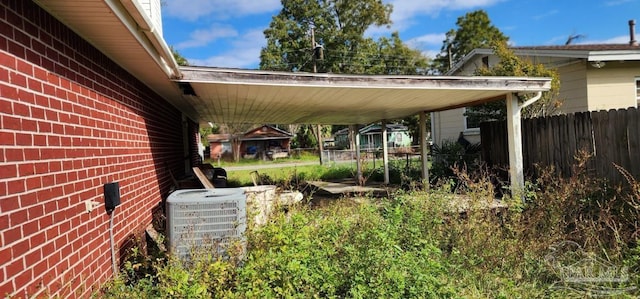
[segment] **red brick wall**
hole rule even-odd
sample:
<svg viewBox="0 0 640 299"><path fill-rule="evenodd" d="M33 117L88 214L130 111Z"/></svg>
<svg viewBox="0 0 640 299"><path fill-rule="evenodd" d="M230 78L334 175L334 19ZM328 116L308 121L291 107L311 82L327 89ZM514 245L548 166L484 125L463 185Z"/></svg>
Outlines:
<svg viewBox="0 0 640 299"><path fill-rule="evenodd" d="M109 236L109 218L104 209L103 184L112 181L120 182L122 205L115 210L115 225L116 253L131 236L139 236L151 219L151 210L160 203L171 184L167 166L178 176L184 173L184 160L181 113L38 6L27 0L0 0L0 297L8 293L19 297L34 296L86 297L112 276ZM102 204L88 214L85 210L85 201L95 200ZM189 130L194 135L197 131L191 123Z"/></svg>

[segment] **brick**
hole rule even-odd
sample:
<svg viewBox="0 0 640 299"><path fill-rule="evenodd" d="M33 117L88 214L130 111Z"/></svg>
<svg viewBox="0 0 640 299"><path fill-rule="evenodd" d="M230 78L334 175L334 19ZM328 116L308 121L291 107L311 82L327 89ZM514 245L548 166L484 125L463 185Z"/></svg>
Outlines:
<svg viewBox="0 0 640 299"><path fill-rule="evenodd" d="M46 136L38 134L33 136L33 145L36 146L47 146L47 140Z"/></svg>
<svg viewBox="0 0 640 299"><path fill-rule="evenodd" d="M11 72L13 73L10 73L10 80L9 82L14 85L16 85L20 87L27 88L27 81L26 76L23 75L23 74L15 72Z"/></svg>
<svg viewBox="0 0 640 299"><path fill-rule="evenodd" d="M18 275L15 279L16 286L24 287L25 286L33 279L33 270L31 269L27 269L27 270Z"/></svg>
<svg viewBox="0 0 640 299"><path fill-rule="evenodd" d="M37 192L35 191L31 191L33 192L26 193L19 196L20 200L20 205L23 209L24 208L32 206L37 206L41 206L36 204L38 204L38 199Z"/></svg>
<svg viewBox="0 0 640 299"><path fill-rule="evenodd" d="M36 65L40 65L41 63L41 56L37 53L30 49L25 49L26 55L26 60Z"/></svg>
<svg viewBox="0 0 640 299"><path fill-rule="evenodd" d="M16 210L20 208L19 201L19 197L17 196L12 196L8 197L4 197L0 198L0 206L2 209L3 214L6 213Z"/></svg>
<svg viewBox="0 0 640 299"><path fill-rule="evenodd" d="M55 175L43 175L42 178L42 184L45 188L46 187L54 186L55 182Z"/></svg>
<svg viewBox="0 0 640 299"><path fill-rule="evenodd" d="M4 246L0 250L0 265L5 265L12 259L11 248ZM2 271L0 271L0 272L4 272Z"/></svg>
<svg viewBox="0 0 640 299"><path fill-rule="evenodd" d="M33 268L35 274L36 272L36 276L40 277L48 270L47 261L43 259L44 260L39 261ZM44 249L42 249L42 252L44 252Z"/></svg>
<svg viewBox="0 0 640 299"><path fill-rule="evenodd" d="M41 133L48 133L52 132L52 127L51 123L42 121L38 121L37 123L38 127L38 132ZM46 138L45 136L41 135L41 136ZM50 111L47 111L47 115L49 112ZM55 115L55 112L51 112L54 113ZM47 118L48 120L48 117Z"/></svg>
<svg viewBox="0 0 640 299"><path fill-rule="evenodd" d="M30 241L30 244L39 246L39 245L44 243L46 240L46 233L41 231L32 236L29 241ZM37 223L36 224L37 226Z"/></svg>
<svg viewBox="0 0 640 299"><path fill-rule="evenodd" d="M37 121L29 119L22 119L21 122L22 131L37 132L38 132L38 128Z"/></svg>
<svg viewBox="0 0 640 299"><path fill-rule="evenodd" d="M20 118L6 115L5 114L2 118L2 128L8 130L21 130L21 123Z"/></svg>
<svg viewBox="0 0 640 299"><path fill-rule="evenodd" d="M32 118L43 119L45 118L45 111L43 108L34 106L32 106L28 109L30 109L30 113ZM44 98L40 96L39 96L39 98ZM37 103L39 101L36 101L36 105Z"/></svg>
<svg viewBox="0 0 640 299"><path fill-rule="evenodd" d="M22 239L24 240L19 240L18 242L11 246L11 248L13 256L21 256L25 254L30 249L29 244L29 240L27 239Z"/></svg>
<svg viewBox="0 0 640 299"><path fill-rule="evenodd" d="M14 226L23 225L25 224L28 219L27 210L22 209L24 210L21 210L15 211L9 214L10 225ZM23 231L24 236L25 235L29 233Z"/></svg>
<svg viewBox="0 0 640 299"><path fill-rule="evenodd" d="M53 133L62 135L65 134L64 126L60 124L57 123L53 123L52 126L52 131Z"/></svg>
<svg viewBox="0 0 640 299"><path fill-rule="evenodd" d="M34 205L28 208L28 215L29 219L36 219L44 215L44 209L42 205ZM36 224L36 231L37 229L37 222Z"/></svg>
<svg viewBox="0 0 640 299"><path fill-rule="evenodd" d="M5 293L9 298L12 298L15 291L15 289L13 285L13 280L10 279L0 280L0 294L3 294L4 297Z"/></svg>
<svg viewBox="0 0 640 299"><path fill-rule="evenodd" d="M17 71L22 73L28 76L29 77L33 77L33 68L32 64L30 64L24 61L20 60L18 60L17 63Z"/></svg>
<svg viewBox="0 0 640 299"><path fill-rule="evenodd" d="M42 186L41 178L39 177L31 177L26 179L26 186L27 190L32 190L41 188Z"/></svg>
<svg viewBox="0 0 640 299"><path fill-rule="evenodd" d="M43 230L53 224L53 217L49 215L46 216L38 220L39 228L41 230ZM50 239L49 236L48 232L47 231L45 237L48 241ZM47 210L45 206L45 211Z"/></svg>
<svg viewBox="0 0 640 299"><path fill-rule="evenodd" d="M14 102L7 99L0 98L0 113L11 114L13 114L13 109L12 102ZM2 69L0 69L0 74L2 74ZM1 80L2 80L1 76L0 79Z"/></svg>
<svg viewBox="0 0 640 299"><path fill-rule="evenodd" d="M53 242L55 248L59 248L63 243L64 245L64 238L58 238L59 234L59 230L58 230L57 226L50 226L46 231L46 239L50 241L53 240L54 244ZM52 221L53 224L53 216L49 217Z"/></svg>
<svg viewBox="0 0 640 299"><path fill-rule="evenodd" d="M21 146L29 146L33 145L33 139L31 134L29 134L17 133L15 136L15 141L16 145Z"/></svg>
<svg viewBox="0 0 640 299"><path fill-rule="evenodd" d="M49 171L49 163L45 162L39 162L34 164L34 168L35 174L41 174L48 173Z"/></svg>
<svg viewBox="0 0 640 299"><path fill-rule="evenodd" d="M59 146L61 145L60 138L61 138L60 136L50 135L45 138L47 138L47 142L49 146Z"/></svg>
<svg viewBox="0 0 640 299"><path fill-rule="evenodd" d="M8 194L8 190L7 183L5 182L1 182L0 180L0 197L3 197L7 195Z"/></svg>
<svg viewBox="0 0 640 299"><path fill-rule="evenodd" d="M2 52L0 52L0 65L7 67L14 70L16 69L16 61L15 57L9 54ZM4 23L0 21L0 25L4 25ZM0 27L4 27L2 26L0 26ZM11 26L6 26L9 27Z"/></svg>
<svg viewBox="0 0 640 299"><path fill-rule="evenodd" d="M21 150L23 153L23 159L26 160L32 161L36 160L40 160L40 158L39 149L35 148L26 148Z"/></svg>
<svg viewBox="0 0 640 299"><path fill-rule="evenodd" d="M22 231L20 227L15 227L4 230L2 237L3 237L4 244L5 246L9 244L11 244L21 239L22 237Z"/></svg>
<svg viewBox="0 0 640 299"><path fill-rule="evenodd" d="M25 258L26 264L30 266L35 264L41 260L42 254L40 249L35 249L37 250L33 250L25 255Z"/></svg>
<svg viewBox="0 0 640 299"><path fill-rule="evenodd" d="M18 90L16 87L4 84L0 84L0 96L1 96L7 99L13 100L17 100L18 98Z"/></svg>
<svg viewBox="0 0 640 299"><path fill-rule="evenodd" d="M21 193L25 191L25 184L23 180L13 180L15 181L11 181L7 182L8 191L10 194L14 194Z"/></svg>
<svg viewBox="0 0 640 299"><path fill-rule="evenodd" d="M22 90L22 89L18 91L18 99L21 101L33 104L35 103L35 95L31 92L26 90Z"/></svg>
<svg viewBox="0 0 640 299"><path fill-rule="evenodd" d="M37 80L42 81L46 81L47 79L47 72L43 69L39 67L35 67L34 70L34 76ZM34 45L39 43L38 41L34 41Z"/></svg>
<svg viewBox="0 0 640 299"><path fill-rule="evenodd" d="M16 178L18 175L18 173L16 165L12 164L3 164L1 165L0 166L0 179L12 178Z"/></svg>
<svg viewBox="0 0 640 299"><path fill-rule="evenodd" d="M25 104L17 102L14 102L13 105L13 112L15 115L22 116L30 116L30 111L29 106L28 106Z"/></svg>
<svg viewBox="0 0 640 299"><path fill-rule="evenodd" d="M35 104L41 107L44 107L48 109L47 107L49 102L49 101L48 97L44 96L45 95L41 95L37 94L39 95L35 95Z"/></svg>
<svg viewBox="0 0 640 299"><path fill-rule="evenodd" d="M68 182L66 173L57 173L59 174L55 174L55 185L60 185L64 184ZM62 195L64 195L63 193Z"/></svg>
<svg viewBox="0 0 640 299"><path fill-rule="evenodd" d="M15 133L11 132L4 131L0 131L0 145L14 145L15 143Z"/></svg>
<svg viewBox="0 0 640 299"><path fill-rule="evenodd" d="M59 161L55 161L53 162L49 162L49 172L58 172L62 170L62 163Z"/></svg>

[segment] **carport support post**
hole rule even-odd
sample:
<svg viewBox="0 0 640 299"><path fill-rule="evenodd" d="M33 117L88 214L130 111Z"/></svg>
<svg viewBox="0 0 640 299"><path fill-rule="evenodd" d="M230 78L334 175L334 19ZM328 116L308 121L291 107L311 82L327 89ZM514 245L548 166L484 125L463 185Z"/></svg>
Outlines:
<svg viewBox="0 0 640 299"><path fill-rule="evenodd" d="M316 125L317 138L319 154L319 161L320 165L323 165L323 155L324 147L323 149L322 130L322 126L318 124L319 125Z"/></svg>
<svg viewBox="0 0 640 299"><path fill-rule="evenodd" d="M506 98L507 116L507 122L509 154L509 169L511 185L512 196L520 196L524 186L522 143L521 122L521 109L519 105L518 98L515 94L509 93Z"/></svg>
<svg viewBox="0 0 640 299"><path fill-rule="evenodd" d="M426 123L426 113L423 111L421 111L419 116L420 136L420 145L422 176L424 188L425 190L429 190L430 186L429 180L428 165L428 158L427 145L426 138L427 140Z"/></svg>
<svg viewBox="0 0 640 299"><path fill-rule="evenodd" d="M386 120L382 120L381 126L383 154L383 158L384 176L384 184L388 185L390 181L389 176L388 154L388 149L387 122Z"/></svg>
<svg viewBox="0 0 640 299"><path fill-rule="evenodd" d="M361 161L360 152L360 132L357 124L353 126L354 133L353 135L355 140L354 141L355 147L356 167L357 169L356 182L359 185L363 184L362 183L362 178L363 178Z"/></svg>

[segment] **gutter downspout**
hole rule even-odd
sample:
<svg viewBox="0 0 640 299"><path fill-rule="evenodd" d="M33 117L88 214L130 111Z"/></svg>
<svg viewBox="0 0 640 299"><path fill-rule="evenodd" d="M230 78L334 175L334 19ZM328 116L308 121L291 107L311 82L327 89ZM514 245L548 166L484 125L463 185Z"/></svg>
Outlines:
<svg viewBox="0 0 640 299"><path fill-rule="evenodd" d="M520 105L520 109L523 109L528 106L534 103L539 100L542 96L542 92L540 91L538 91L536 95L532 98L526 101L522 104Z"/></svg>

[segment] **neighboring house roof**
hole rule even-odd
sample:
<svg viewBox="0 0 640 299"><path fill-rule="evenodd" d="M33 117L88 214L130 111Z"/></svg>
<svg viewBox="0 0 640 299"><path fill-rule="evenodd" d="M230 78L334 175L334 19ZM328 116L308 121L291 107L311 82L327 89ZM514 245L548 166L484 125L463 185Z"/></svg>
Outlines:
<svg viewBox="0 0 640 299"><path fill-rule="evenodd" d="M381 125L379 124L370 124L359 129L360 134L369 134L380 133L381 131ZM386 125L388 132L394 132L407 131L408 129L407 127L401 124L388 124ZM344 128L334 133L334 136L343 135L347 135L349 130L348 128Z"/></svg>
<svg viewBox="0 0 640 299"><path fill-rule="evenodd" d="M289 139L293 138L293 134L273 126L269 125L265 125L252 129L241 135L238 139L242 141L259 140L276 140ZM233 138L233 134L210 134L206 136L209 143L214 142L229 142Z"/></svg>
<svg viewBox="0 0 640 299"><path fill-rule="evenodd" d="M293 138L293 134L273 126L269 125L264 125L257 128L248 131L241 137L239 139L244 141L251 140L276 140L289 139Z"/></svg>
<svg viewBox="0 0 640 299"><path fill-rule="evenodd" d="M627 44L577 44L575 45L561 45L539 46L524 46L511 48L517 56L532 57L562 57L570 59L584 59L591 62L602 61L640 61L640 46ZM477 56L493 55L493 49L479 48L473 50L460 61L453 66L445 75L450 75L455 74L464 66L471 61L475 60Z"/></svg>
<svg viewBox="0 0 640 299"><path fill-rule="evenodd" d="M209 143L216 142L228 142L231 140L232 136L231 134L210 134L208 135L207 136L207 140Z"/></svg>

